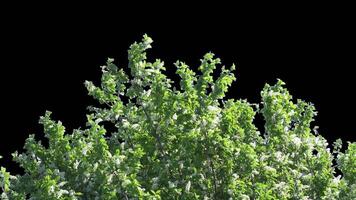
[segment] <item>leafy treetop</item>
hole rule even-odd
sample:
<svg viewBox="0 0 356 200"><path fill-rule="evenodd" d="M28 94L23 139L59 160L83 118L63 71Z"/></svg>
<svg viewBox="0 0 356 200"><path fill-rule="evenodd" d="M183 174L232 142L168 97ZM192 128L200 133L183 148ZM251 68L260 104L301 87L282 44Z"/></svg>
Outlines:
<svg viewBox="0 0 356 200"><path fill-rule="evenodd" d="M225 95L235 78L233 64L228 70L222 65L220 74L215 81L212 73L222 62L211 53L205 54L198 69L200 74L196 74L188 65L181 61L175 63L177 75L181 78L179 90L171 85L172 81L163 74L166 69L163 62L158 59L150 63L146 57L146 50L151 48L152 39L145 34L141 42L132 44L128 52L130 76L122 69L116 66L113 59L108 59L106 65L102 66L101 85L96 85L89 81L84 82L89 94L98 101L101 105L88 107L90 112L87 116L87 128L74 130L72 134L65 134L65 129L61 122L57 122L51 119L51 112L47 112L38 121L43 125L45 136L49 141L49 146L44 146L31 135L26 141L23 154L13 153L13 158L24 170L24 175L12 175L2 167L0 173L1 199L61 199L65 200L86 199L251 199L346 199L356 199L356 143L349 143L346 152L340 152L342 144L340 139L334 143L334 152L330 152L327 141L320 135L312 132L310 124L317 113L313 105L301 100L294 101L280 79L274 86L266 84L261 93L262 104L249 104L246 100L224 99ZM254 124L255 114L261 114L266 122L262 134ZM112 123L117 129L108 134L102 122ZM335 176L336 166L342 172L342 176ZM336 158L337 166L331 163ZM127 98L128 102L124 103L123 98Z"/></svg>

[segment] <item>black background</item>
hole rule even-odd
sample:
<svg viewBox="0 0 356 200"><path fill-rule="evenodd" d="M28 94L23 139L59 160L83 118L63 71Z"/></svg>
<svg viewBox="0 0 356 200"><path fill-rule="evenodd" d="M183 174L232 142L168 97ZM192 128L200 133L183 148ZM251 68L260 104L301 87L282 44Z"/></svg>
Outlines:
<svg viewBox="0 0 356 200"><path fill-rule="evenodd" d="M173 64L176 60L184 61L194 69L198 66L203 55L212 50L227 67L233 63L237 65L237 80L229 90L228 98L247 99L254 103L260 102L260 93L265 83L274 84L278 78L282 79L295 99L299 98L315 104L318 114L313 125L319 126L319 132L332 143L337 138L341 138L345 141L356 141L354 94L355 86L353 69L355 65L355 36L353 16L347 9L347 5L339 7L333 5L321 6L286 6L282 8L248 7L235 6L206 8L199 6L192 8L188 6L168 6L164 8L149 9L142 5L127 7L108 5L102 8L68 7L49 6L37 10L12 8L11 12L3 13L0 43L1 108L0 150L4 158L0 162L1 166L10 167L12 172L18 170L10 161L10 153L22 149L25 140L31 132L39 139L43 137L42 128L37 122L46 109L52 111L54 119L62 121L70 133L73 128L84 127L86 107L94 102L87 94L83 84L84 80L91 80L99 84L100 76L100 65L103 65L108 57L114 58L120 67L127 67L127 50L130 44L141 39L145 32L154 39L153 48L148 54L149 60L160 58L165 61L167 72L172 79L178 81Z"/></svg>

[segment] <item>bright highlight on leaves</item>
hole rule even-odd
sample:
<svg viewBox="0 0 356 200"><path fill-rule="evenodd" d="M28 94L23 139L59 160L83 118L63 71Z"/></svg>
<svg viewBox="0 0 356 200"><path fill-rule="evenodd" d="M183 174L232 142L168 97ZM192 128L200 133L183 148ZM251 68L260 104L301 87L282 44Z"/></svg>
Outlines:
<svg viewBox="0 0 356 200"><path fill-rule="evenodd" d="M166 68L161 60L149 61L146 56L146 50L151 48L152 39L145 34L142 41L131 45L128 54L130 75L116 65L113 59L108 59L106 65L102 67L101 85L96 85L89 81L84 82L89 94L98 101L100 106L90 106L87 118L87 128L74 130L72 134L66 134L62 124L51 119L51 112L46 112L39 122L43 125L45 136L49 141L49 146L45 147L31 135L26 141L24 154L13 153L13 158L26 172L22 175L12 175L2 167L0 173L1 199L63 199L67 200L84 199L257 199L265 200L270 199L356 199L356 143L349 143L346 151L341 153L342 142L338 139L334 144L334 149L331 153L327 142L321 135L314 133L310 124L316 114L313 104L300 100L294 101L280 79L274 86L266 84L261 93L262 100L261 104L250 104L245 100L223 99L230 86L235 80L234 65L228 69L220 67L221 61L210 52L204 56L198 69L199 75L183 62L178 60L175 64L177 74L181 79L179 83L180 89L172 88L172 81L163 74ZM254 124L255 114L261 114L265 121L264 130L258 130ZM103 122L112 123L117 129L108 136ZM215 81L212 73L217 68L221 68L221 72ZM342 176L335 176L336 167L342 172ZM336 159L337 167L331 162ZM129 101L124 103L123 97Z"/></svg>

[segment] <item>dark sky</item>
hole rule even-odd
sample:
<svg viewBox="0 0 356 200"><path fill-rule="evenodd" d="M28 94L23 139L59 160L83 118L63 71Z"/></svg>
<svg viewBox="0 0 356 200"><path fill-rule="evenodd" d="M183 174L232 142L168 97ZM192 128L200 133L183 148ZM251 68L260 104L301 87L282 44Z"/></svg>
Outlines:
<svg viewBox="0 0 356 200"><path fill-rule="evenodd" d="M117 12L111 11L101 13L94 10L63 9L58 11L46 10L35 12L14 12L2 18L2 25L0 41L0 49L1 101L2 109L0 150L5 159L0 161L0 165L11 166L8 161L11 153L22 148L27 135L34 132L39 139L43 135L41 127L37 123L40 116L47 110L52 111L54 119L62 121L69 132L74 128L84 127L86 107L94 102L87 94L83 85L84 80L92 80L98 83L100 76L100 65L103 65L108 57L115 58L120 67L127 67L127 50L130 44L140 39L145 32L154 39L153 49L148 54L149 59L160 58L165 61L168 74L176 80L174 61L181 60L196 69L202 56L212 50L228 67L233 63L237 64L236 79L228 94L229 98L245 98L254 103L260 102L260 92L266 82L272 84L279 78L287 83L287 87L293 96L314 103L319 113L314 124L319 126L319 132L330 141L340 138L350 141L356 141L354 92L355 94L355 79L353 71L355 64L355 32L352 27L354 22L348 12L341 10L334 12L331 5L330 10L307 9L303 10L270 12L251 9L251 12L241 13L244 9L215 12L204 10L200 12L182 10L176 11L167 9L153 17L154 10L140 15L132 8L132 14L122 14L123 9L118 7Z"/></svg>

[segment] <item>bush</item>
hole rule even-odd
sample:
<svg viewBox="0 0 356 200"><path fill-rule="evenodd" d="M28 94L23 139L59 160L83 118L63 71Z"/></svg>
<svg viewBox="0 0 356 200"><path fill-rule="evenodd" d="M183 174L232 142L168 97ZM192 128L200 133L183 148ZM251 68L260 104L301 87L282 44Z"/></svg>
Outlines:
<svg viewBox="0 0 356 200"><path fill-rule="evenodd" d="M313 105L301 100L294 101L280 79L274 86L266 84L261 93L262 104L250 104L245 100L223 99L229 87L235 79L233 65L228 69L222 66L220 76L215 81L212 74L221 61L211 53L207 53L203 58L199 67L200 75L196 75L184 62L177 61L175 65L180 79L180 91L171 85L172 81L161 72L165 70L163 62L159 60L152 62L147 61L145 51L151 47L152 39L145 35L142 42L132 44L128 52L129 65L131 78L110 59L102 68L101 85L97 86L89 81L84 82L89 94L98 100L101 105L89 108L90 112L87 116L87 129L75 129L72 134L65 134L65 129L61 122L52 120L48 111L38 122L43 125L45 136L49 142L48 147L35 140L31 134L24 144L25 154L12 153L14 159L24 170L24 175L12 175L1 167L0 178L2 190L2 199L96 199L270 199L356 199L356 144L348 142L348 148L344 153L340 152L342 144L340 139L334 143L334 151L330 152L326 139L311 130L310 125L316 113ZM254 124L254 118L257 113L264 117L265 123L263 134L260 133ZM107 134L103 122L114 124L117 131ZM343 177L334 175L336 167L342 172ZM335 158L338 166L332 165Z"/></svg>

